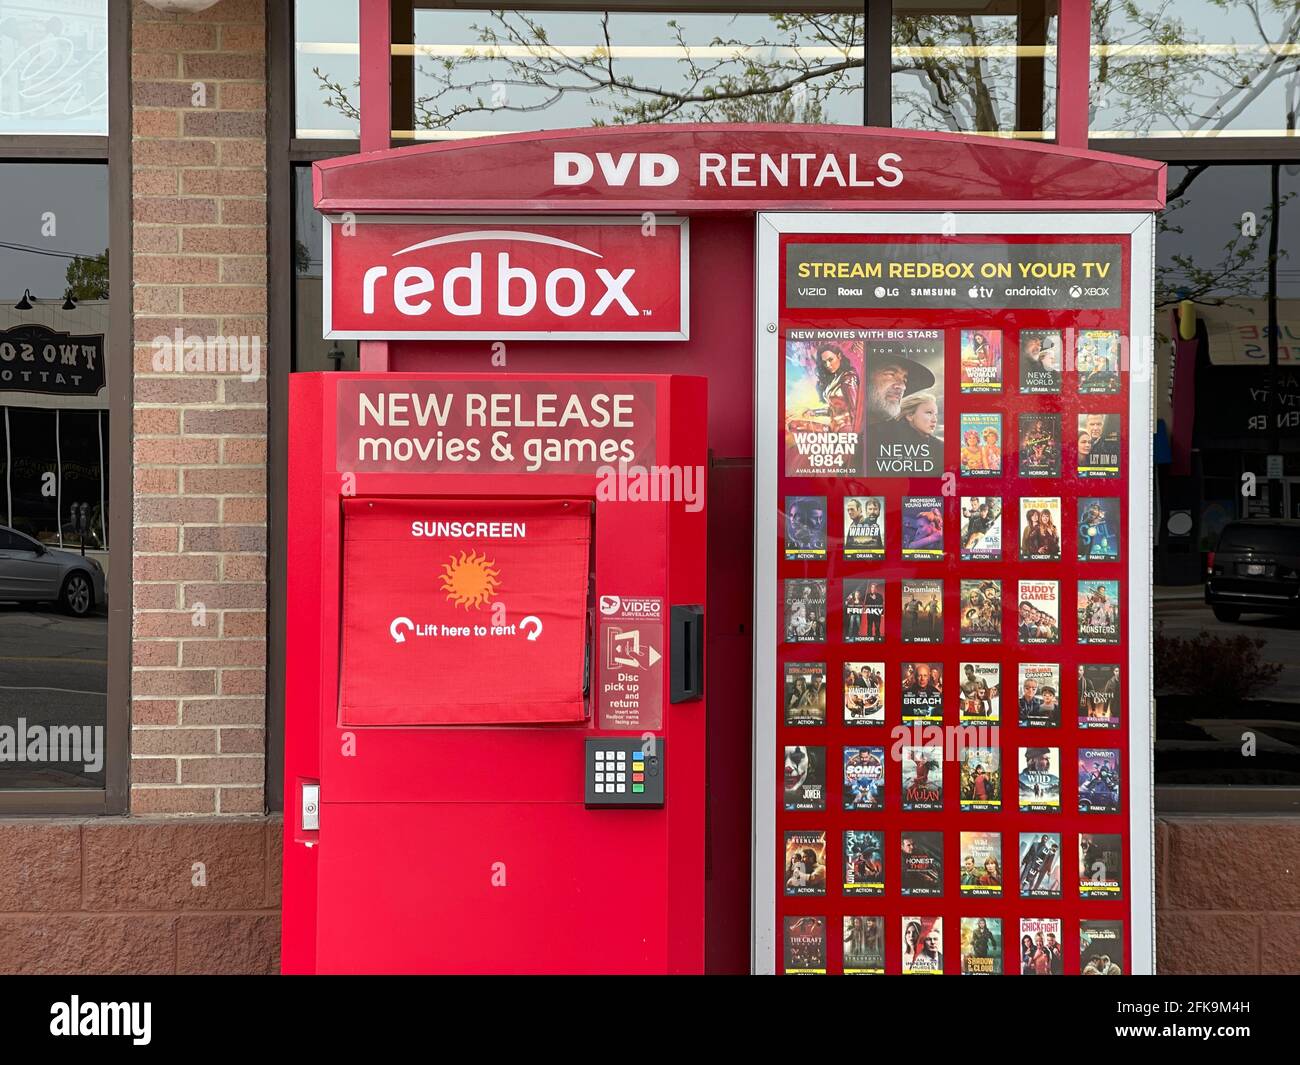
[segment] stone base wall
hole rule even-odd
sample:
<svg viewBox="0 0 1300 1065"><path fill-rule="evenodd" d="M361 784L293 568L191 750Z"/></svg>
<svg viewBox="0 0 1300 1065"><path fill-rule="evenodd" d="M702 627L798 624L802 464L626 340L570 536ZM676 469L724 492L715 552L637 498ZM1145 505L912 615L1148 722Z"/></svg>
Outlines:
<svg viewBox="0 0 1300 1065"><path fill-rule="evenodd" d="M279 819L219 818L189 820L138 817L127 819L41 819L0 821L0 974L102 973L265 974L278 972L282 827ZM1163 974L1300 974L1300 818L1170 817L1157 819L1156 850L1158 969Z"/></svg>
<svg viewBox="0 0 1300 1065"><path fill-rule="evenodd" d="M199 821L138 817L0 820L0 974L273 974L279 972L281 825L278 818L209 818Z"/></svg>

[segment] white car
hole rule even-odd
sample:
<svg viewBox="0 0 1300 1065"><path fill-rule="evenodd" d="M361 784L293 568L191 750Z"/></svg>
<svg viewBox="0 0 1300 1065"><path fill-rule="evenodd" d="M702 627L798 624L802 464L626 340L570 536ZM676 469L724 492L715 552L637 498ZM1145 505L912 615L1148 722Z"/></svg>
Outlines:
<svg viewBox="0 0 1300 1065"><path fill-rule="evenodd" d="M105 589L104 571L98 561L69 550L51 548L7 526L0 526L0 601L43 602L57 602L69 613L75 616L85 616L99 603L104 603Z"/></svg>

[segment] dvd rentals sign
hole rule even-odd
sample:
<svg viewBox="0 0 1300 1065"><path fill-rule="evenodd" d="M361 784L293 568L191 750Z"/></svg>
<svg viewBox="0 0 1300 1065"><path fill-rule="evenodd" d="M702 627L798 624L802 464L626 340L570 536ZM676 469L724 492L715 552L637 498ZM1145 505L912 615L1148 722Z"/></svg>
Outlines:
<svg viewBox="0 0 1300 1065"><path fill-rule="evenodd" d="M416 218L368 217L327 216L324 270L324 337L344 339L480 339L657 340L688 339L687 219L631 217L550 221L481 218L458 224Z"/></svg>

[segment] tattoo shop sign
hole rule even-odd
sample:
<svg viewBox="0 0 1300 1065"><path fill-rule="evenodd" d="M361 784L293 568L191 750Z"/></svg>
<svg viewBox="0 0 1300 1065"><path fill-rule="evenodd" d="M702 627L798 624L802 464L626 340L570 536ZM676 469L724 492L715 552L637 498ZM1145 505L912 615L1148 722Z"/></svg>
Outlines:
<svg viewBox="0 0 1300 1065"><path fill-rule="evenodd" d="M55 397L93 397L103 390L106 384L103 335L74 335L34 324L17 326L0 332L0 392L22 392Z"/></svg>

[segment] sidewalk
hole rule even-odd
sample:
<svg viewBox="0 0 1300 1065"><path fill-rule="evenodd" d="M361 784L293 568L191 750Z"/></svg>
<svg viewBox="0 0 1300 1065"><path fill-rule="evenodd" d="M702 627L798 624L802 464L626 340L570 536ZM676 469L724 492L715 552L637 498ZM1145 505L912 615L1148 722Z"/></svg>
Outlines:
<svg viewBox="0 0 1300 1065"><path fill-rule="evenodd" d="M1153 586L1153 601L1176 601L1181 600L1204 601L1204 586L1200 583L1190 585L1164 586Z"/></svg>

